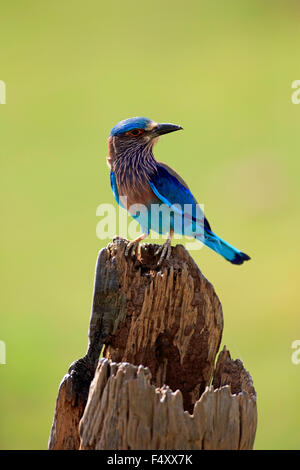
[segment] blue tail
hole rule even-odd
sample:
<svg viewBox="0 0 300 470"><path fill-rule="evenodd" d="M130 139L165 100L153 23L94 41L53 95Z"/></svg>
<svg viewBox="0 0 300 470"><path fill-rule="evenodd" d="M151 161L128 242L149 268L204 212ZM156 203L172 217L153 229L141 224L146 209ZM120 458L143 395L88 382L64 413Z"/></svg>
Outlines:
<svg viewBox="0 0 300 470"><path fill-rule="evenodd" d="M227 260L232 263L238 265L242 264L251 258L246 254L237 249L226 242L213 233L211 230L205 229L204 236L204 241L203 238L203 234L201 237L196 236L196 238L213 250L222 256Z"/></svg>

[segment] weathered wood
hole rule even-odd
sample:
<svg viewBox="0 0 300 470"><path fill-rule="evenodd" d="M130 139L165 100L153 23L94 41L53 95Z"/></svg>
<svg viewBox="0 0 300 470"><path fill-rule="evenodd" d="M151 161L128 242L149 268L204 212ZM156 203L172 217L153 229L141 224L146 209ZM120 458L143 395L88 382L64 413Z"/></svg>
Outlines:
<svg viewBox="0 0 300 470"><path fill-rule="evenodd" d="M63 379L60 385L57 399L55 413L49 439L48 448L54 450L64 449L75 450L79 448L80 440L79 441L78 427L80 420L84 411L88 395L90 384L95 372L89 368L88 364L84 359L80 359L72 364Z"/></svg>
<svg viewBox="0 0 300 470"><path fill-rule="evenodd" d="M166 383L174 390L179 388L183 395L184 406L186 410L191 410L194 404L211 380L215 358L220 344L223 326L223 320L221 304L212 286L203 275L189 254L181 244L173 248L171 258L161 268L157 266L157 259L154 255L157 245L142 245L141 250L141 258L125 258L123 252L126 245L122 240L117 244L110 246L106 260L107 266L116 266L121 275L119 281L119 292L124 294L126 308L122 312L121 321L115 323L114 329L105 342L104 356L115 362L129 362L136 365L142 364L150 369L154 384L159 387Z"/></svg>
<svg viewBox="0 0 300 470"><path fill-rule="evenodd" d="M106 359L101 359L91 386L89 397L80 425L81 449L86 450L94 449L109 450L132 450L147 449L151 450L174 449L179 450L212 449L251 449L254 441L256 420L256 403L255 396L250 396L244 388L237 394L232 394L228 385L215 389L211 386L206 389L194 406L193 415L184 410L182 395L179 390L173 392L167 385L157 389L151 383L151 374L148 368L134 366L127 363L111 363ZM247 372L241 368L241 373L246 376Z"/></svg>
<svg viewBox="0 0 300 470"><path fill-rule="evenodd" d="M181 414L185 417L183 423L195 423L195 414L197 409L201 410L206 402L231 414L235 406L234 428L239 438L229 442L224 429L219 429L221 441L236 448L251 448L255 434L256 418L255 391L250 392L246 382L252 380L239 361L232 361L228 352L224 351L220 354L215 373L214 364L221 340L223 325L222 308L212 286L203 275L184 247L180 245L173 247L170 259L158 268L155 253L157 245L142 245L140 256L124 257L127 241L118 239L100 252L97 260L92 308L89 331L89 342L86 355L71 365L59 388L55 414L49 441L49 449L78 449L80 440L78 430L79 421L84 413L81 425L82 448L125 448L149 448L153 443L137 441L132 445L132 438L117 437L118 430L115 425L117 418L112 411L107 414L103 411L109 401L113 410L117 406L126 408L125 399L129 375L134 382L130 403L134 410L140 406L142 410L133 412L137 426L144 426L144 418L150 427L151 415L146 420L145 414L149 413L146 396L152 397L155 403L176 395L176 420L182 421ZM189 437L191 448L205 448L216 445L216 435L211 439L199 438L202 431L196 429L197 439ZM115 398L107 390L112 390L109 379L104 380L103 363L113 382L118 368L125 377L123 382L120 377ZM143 378L143 397L138 403L133 403L135 390L140 390L137 382L139 374L134 366L143 365L140 373ZM161 436L155 447L183 444L169 436ZM245 435L240 418L242 412L246 422L252 419L251 433ZM90 387L103 345L105 360L97 371L92 387ZM111 438L93 431L100 426L99 419ZM218 393L207 387L213 378L213 387L218 388ZM222 408L220 398L206 398L225 396ZM93 395L93 387L99 391L99 386L102 392ZM185 424L188 433L192 424ZM205 437L211 432L208 426ZM101 413L90 412L95 408ZM123 427L129 425L121 420ZM86 406L89 391L89 404ZM238 395L231 395L229 385L233 393Z"/></svg>

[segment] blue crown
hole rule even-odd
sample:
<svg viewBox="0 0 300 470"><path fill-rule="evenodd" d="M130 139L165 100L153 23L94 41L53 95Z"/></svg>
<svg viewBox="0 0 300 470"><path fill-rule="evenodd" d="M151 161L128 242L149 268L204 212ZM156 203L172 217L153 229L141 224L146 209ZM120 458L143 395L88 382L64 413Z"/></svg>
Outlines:
<svg viewBox="0 0 300 470"><path fill-rule="evenodd" d="M153 122L152 120L144 117L135 117L127 119L121 121L112 128L110 132L110 135L115 136L122 134L133 129L139 128L142 129L146 129L151 122Z"/></svg>

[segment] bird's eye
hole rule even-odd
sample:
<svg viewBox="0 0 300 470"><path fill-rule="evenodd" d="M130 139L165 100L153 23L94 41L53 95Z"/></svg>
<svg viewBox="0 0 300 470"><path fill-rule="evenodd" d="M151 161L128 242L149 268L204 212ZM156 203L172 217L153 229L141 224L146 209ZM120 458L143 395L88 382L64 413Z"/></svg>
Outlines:
<svg viewBox="0 0 300 470"><path fill-rule="evenodd" d="M131 130L127 132L126 131L126 135L131 136L136 136L140 135L144 133L144 130L142 129L133 129Z"/></svg>

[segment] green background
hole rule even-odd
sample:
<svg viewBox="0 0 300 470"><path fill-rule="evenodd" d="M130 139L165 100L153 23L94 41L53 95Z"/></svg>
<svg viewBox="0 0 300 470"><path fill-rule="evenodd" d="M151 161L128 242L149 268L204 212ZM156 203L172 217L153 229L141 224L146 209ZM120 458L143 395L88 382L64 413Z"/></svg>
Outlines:
<svg viewBox="0 0 300 470"><path fill-rule="evenodd" d="M0 366L0 447L11 449L46 449L59 383L71 362L85 354L96 257L99 249L109 243L96 238L96 208L101 203L114 203L106 164L107 138L110 128L121 119L142 115L161 122L172 122L183 126L185 131L163 137L156 148L156 157L174 167L186 180L200 203L205 204L206 214L216 233L251 256L253 260L240 267L229 264L207 248L191 252L204 274L213 284L222 302L225 322L223 340L234 358L240 358L251 373L257 391L259 420L255 448L260 449L295 449L300 447L299 404L300 367L291 363L292 341L300 339L299 236L299 205L300 105L291 104L292 80L300 79L299 52L300 3L292 0L198 1L105 2L101 1L6 1L0 6L0 77L7 85L7 105L0 105L1 193L1 308L0 339L6 343L8 364Z"/></svg>

